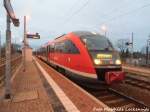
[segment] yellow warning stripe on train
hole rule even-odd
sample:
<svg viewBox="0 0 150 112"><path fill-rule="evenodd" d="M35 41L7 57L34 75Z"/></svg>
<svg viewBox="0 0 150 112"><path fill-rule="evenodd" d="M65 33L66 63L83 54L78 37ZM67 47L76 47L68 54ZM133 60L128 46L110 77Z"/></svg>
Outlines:
<svg viewBox="0 0 150 112"><path fill-rule="evenodd" d="M110 54L97 54L97 58L104 59L111 59L112 57L112 55Z"/></svg>

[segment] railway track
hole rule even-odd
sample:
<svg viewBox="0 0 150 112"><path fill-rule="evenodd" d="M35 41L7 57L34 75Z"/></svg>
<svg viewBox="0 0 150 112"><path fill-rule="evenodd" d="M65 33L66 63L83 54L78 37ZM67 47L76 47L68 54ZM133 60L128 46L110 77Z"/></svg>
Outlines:
<svg viewBox="0 0 150 112"><path fill-rule="evenodd" d="M85 83L83 84L75 82L76 83L85 90L94 96L99 100L101 101L105 104L112 108L121 109L123 110L121 111L127 111L127 109L134 109L132 108L143 109L150 108L150 107L149 107L145 104L144 103L132 98L132 97L127 96L120 92L104 84L104 85L94 86L97 84L93 84L93 87L87 83L85 85ZM135 111L138 112L144 112L142 111ZM132 112L131 110L130 112Z"/></svg>
<svg viewBox="0 0 150 112"><path fill-rule="evenodd" d="M148 112L150 108L150 107L145 104L144 103L132 98L132 97L127 96L118 91L117 91L114 89L110 87L104 83L96 80L90 80L86 82L82 80L77 80L65 74L64 74L65 76L78 85L92 95L102 102L107 105L111 108L119 109L122 112L126 111L131 112L135 112L135 110L132 110L133 109L138 109L140 110L136 110L136 112L144 112L142 111ZM42 61L46 62L43 60L42 60ZM130 109L131 109L131 110L127 110Z"/></svg>
<svg viewBox="0 0 150 112"><path fill-rule="evenodd" d="M125 80L125 83L133 86L138 87L142 89L146 89L146 90L150 91L150 82L148 81L144 81L146 80L139 79L135 77L133 77L127 76Z"/></svg>
<svg viewBox="0 0 150 112"><path fill-rule="evenodd" d="M77 81L77 80L70 77L67 76L69 75L64 75L66 76L71 80L81 87L89 93L105 104L109 106L111 108L120 110L122 112L127 111L131 112L135 112L134 108L135 109L137 109L136 112L141 112L146 111L144 112L149 112L150 107L146 104L145 104L142 102L131 97L126 95L121 92L114 89L102 82L100 82L96 80L90 80L86 82L81 80L82 81ZM128 110L131 109L130 111Z"/></svg>

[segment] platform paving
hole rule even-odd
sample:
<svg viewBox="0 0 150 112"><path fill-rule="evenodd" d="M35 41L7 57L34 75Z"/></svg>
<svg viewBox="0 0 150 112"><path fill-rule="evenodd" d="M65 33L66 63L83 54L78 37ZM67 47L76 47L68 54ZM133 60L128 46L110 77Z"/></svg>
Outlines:
<svg viewBox="0 0 150 112"><path fill-rule="evenodd" d="M40 74L37 68L34 63L35 62L27 62L26 71L27 72L23 72L23 67L21 67L21 68L16 75L16 76L13 81L12 86L12 90L13 96L12 94L12 99L10 100L1 99L0 102L0 112L53 112L53 111L50 100L49 99L46 91L43 86L40 76Z"/></svg>
<svg viewBox="0 0 150 112"><path fill-rule="evenodd" d="M31 62L27 62L26 70L27 71L23 72L23 64L21 64L17 71L18 71L13 77L11 80L12 86L12 99L10 100L0 99L0 112L80 112L97 112L97 109L105 109L109 108L101 102L76 85L56 71L49 66L38 59L36 58L32 58L35 59Z"/></svg>

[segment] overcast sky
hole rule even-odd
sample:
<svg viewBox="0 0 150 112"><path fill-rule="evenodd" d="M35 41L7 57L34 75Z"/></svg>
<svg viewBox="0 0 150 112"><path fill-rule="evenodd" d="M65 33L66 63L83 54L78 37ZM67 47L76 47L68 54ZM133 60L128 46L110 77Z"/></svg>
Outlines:
<svg viewBox="0 0 150 112"><path fill-rule="evenodd" d="M118 39L123 38L131 39L131 33L134 32L134 46L135 50L140 50L146 43L146 38L147 40L150 33L150 0L10 0L16 14L16 15L20 20L20 28L15 28L12 24L12 32L13 42L21 43L23 36L23 16L26 15L31 16L27 24L28 32L38 32L42 35L40 40L34 40L30 41L30 45L33 47L39 46L45 43L49 40L51 40L60 35L66 33L73 31L80 30L96 31L102 33L101 26L105 25L107 28L107 35L111 41L115 44ZM4 43L5 38L6 20L6 14L5 10L3 6L3 0L0 0L0 28L2 35L2 39Z"/></svg>

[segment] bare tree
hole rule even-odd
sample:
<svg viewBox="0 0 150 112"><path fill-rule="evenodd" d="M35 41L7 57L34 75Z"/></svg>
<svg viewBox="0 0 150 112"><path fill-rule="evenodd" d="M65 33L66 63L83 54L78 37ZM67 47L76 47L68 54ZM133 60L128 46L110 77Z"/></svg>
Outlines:
<svg viewBox="0 0 150 112"><path fill-rule="evenodd" d="M121 53L124 53L127 49L128 48L126 44L128 41L127 39L119 39L117 42L117 46L120 50Z"/></svg>

